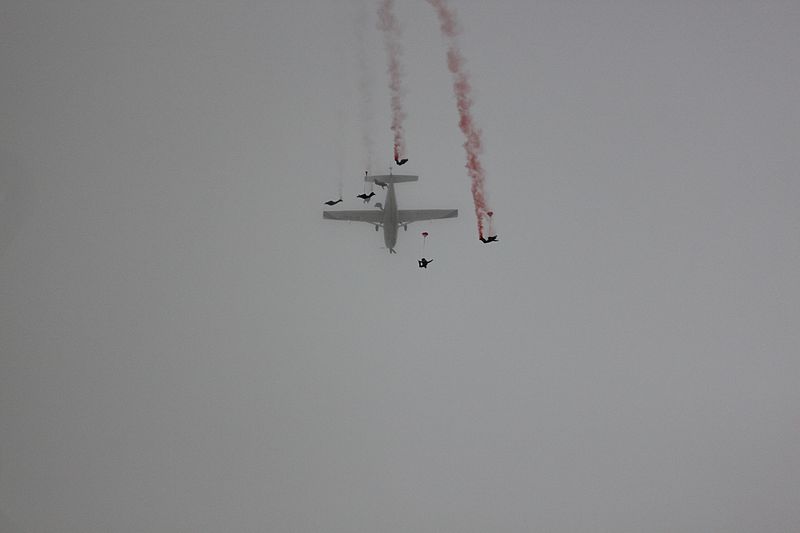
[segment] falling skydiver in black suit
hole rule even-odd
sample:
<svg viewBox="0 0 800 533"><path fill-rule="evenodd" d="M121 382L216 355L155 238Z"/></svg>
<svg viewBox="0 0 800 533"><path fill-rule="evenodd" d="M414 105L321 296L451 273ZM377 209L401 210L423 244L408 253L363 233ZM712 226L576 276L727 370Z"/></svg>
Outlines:
<svg viewBox="0 0 800 533"><path fill-rule="evenodd" d="M356 196L358 198L362 199L364 203L368 203L375 194L374 192L370 192L369 194L363 193Z"/></svg>

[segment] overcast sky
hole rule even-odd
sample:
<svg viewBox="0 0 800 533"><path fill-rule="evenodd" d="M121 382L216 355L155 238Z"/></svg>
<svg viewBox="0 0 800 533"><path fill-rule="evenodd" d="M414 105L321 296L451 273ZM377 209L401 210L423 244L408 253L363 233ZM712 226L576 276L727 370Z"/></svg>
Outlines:
<svg viewBox="0 0 800 533"><path fill-rule="evenodd" d="M790 532L800 524L800 102L800 5L795 1L454 1L463 29L460 42L473 83L475 120L483 130L489 201L496 214L499 245L477 242L461 134L435 11L423 0L396 1L403 32L408 170L421 181L396 187L400 208L459 208L460 218L410 226L390 257L379 234L366 224L322 220L322 202L344 192L343 208L358 208L369 135L378 172L387 171L392 149L385 56L373 0L7 0L0 12L0 531L13 533L276 532ZM422 230L430 231L425 253L436 261L426 270L417 268Z"/></svg>

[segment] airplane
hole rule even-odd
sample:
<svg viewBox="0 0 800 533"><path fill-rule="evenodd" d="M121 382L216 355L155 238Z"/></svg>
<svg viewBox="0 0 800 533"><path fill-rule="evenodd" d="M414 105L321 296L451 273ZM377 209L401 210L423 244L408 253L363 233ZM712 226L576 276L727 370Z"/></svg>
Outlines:
<svg viewBox="0 0 800 533"><path fill-rule="evenodd" d="M447 218L454 218L458 216L458 209L452 209L398 210L397 205L394 184L398 183L418 181L418 176L406 175L384 175L382 176L366 176L364 181L370 181L384 183L388 188L385 200L386 205L376 204L377 209L363 210L329 211L323 211L323 218L327 219L365 222L373 225L376 231L383 227L385 245L390 254L397 253L394 249L397 239L398 228L402 226L407 231L408 224L413 222Z"/></svg>

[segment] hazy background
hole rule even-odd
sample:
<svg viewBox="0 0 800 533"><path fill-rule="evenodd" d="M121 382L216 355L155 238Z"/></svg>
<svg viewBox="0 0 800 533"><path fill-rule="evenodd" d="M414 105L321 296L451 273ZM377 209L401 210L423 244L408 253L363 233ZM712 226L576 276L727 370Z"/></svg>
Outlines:
<svg viewBox="0 0 800 533"><path fill-rule="evenodd" d="M0 9L0 528L4 532L614 532L790 532L800 525L800 209L800 38L800 5L794 1L453 2L464 29L461 44L474 85L474 115L484 131L487 187L501 242L487 247L477 241L454 101L434 10L423 0L396 3L403 29L409 164L402 169L421 176L419 183L397 186L401 208L457 207L459 219L410 226L391 257L370 225L321 220L322 201L336 197L342 176L346 208L357 208L365 156L360 127L369 123L382 172L391 158L386 60L372 1L7 0ZM367 72L373 111L363 114L358 79ZM429 269L417 269L421 230L428 230ZM359 30L367 47L365 72L357 64Z"/></svg>

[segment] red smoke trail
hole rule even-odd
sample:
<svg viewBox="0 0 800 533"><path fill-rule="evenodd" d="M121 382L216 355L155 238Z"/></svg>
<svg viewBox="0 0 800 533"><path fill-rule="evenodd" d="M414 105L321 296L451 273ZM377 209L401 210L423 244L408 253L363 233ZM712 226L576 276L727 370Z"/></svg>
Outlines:
<svg viewBox="0 0 800 533"><path fill-rule="evenodd" d="M427 0L436 9L442 33L448 41L447 62L448 68L453 76L453 85L459 116L459 126L466 139L464 145L467 161L465 166L471 179L471 188L478 228L479 237L484 238L484 223L490 210L487 205L484 191L485 173L478 156L482 150L481 131L475 126L471 112L472 100L469 78L464 66L465 61L458 47L457 38L459 31L455 14L446 4L446 0Z"/></svg>
<svg viewBox="0 0 800 533"><path fill-rule="evenodd" d="M382 0L378 10L379 20L379 29L383 32L388 61L389 86L391 95L392 120L391 129L394 133L394 159L397 160L405 156L405 143L403 125L405 114L403 110L402 101L403 92L401 82L401 72L400 57L402 50L400 43L401 31L396 18L393 13L393 0Z"/></svg>

